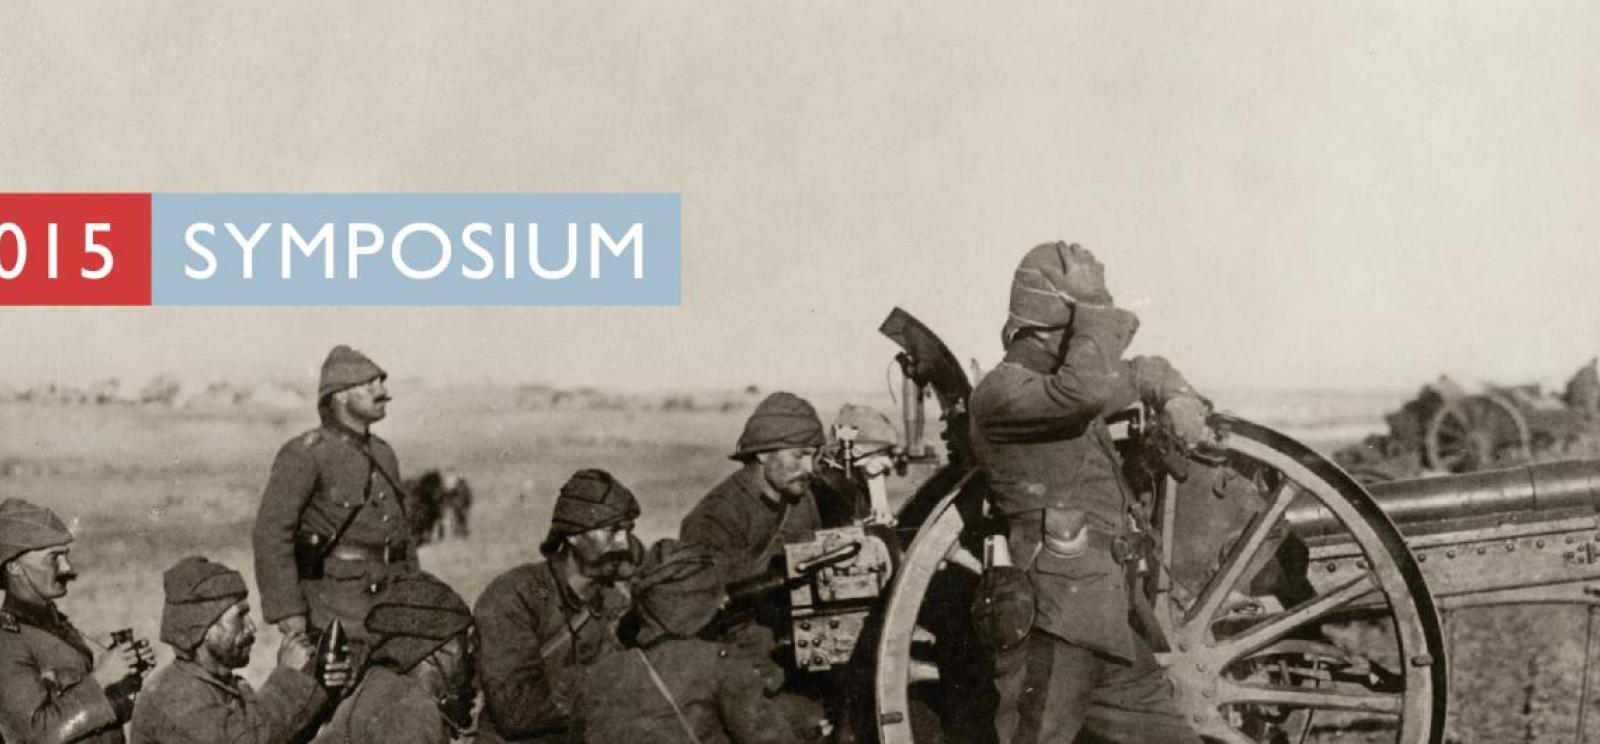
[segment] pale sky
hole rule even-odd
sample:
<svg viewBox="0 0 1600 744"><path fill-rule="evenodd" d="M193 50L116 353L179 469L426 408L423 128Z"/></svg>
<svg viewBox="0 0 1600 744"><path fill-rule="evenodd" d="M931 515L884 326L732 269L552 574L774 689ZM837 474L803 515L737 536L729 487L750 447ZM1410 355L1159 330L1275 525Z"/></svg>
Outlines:
<svg viewBox="0 0 1600 744"><path fill-rule="evenodd" d="M1586 2L1062 2L1006 3L518 2L9 3L0 33L0 191L669 191L683 194L683 302L680 308L0 309L0 384L144 377L162 371L197 380L264 376L308 380L330 344L354 343L398 375L654 389L745 385L811 390L881 386L892 349L875 327L894 304L926 319L964 357L995 363L1011 270L1029 246L1056 238L1085 243L1105 261L1111 290L1144 321L1133 351L1166 354L1200 385L1233 388L1412 388L1446 371L1461 381L1561 379L1600 349L1600 3Z"/></svg>

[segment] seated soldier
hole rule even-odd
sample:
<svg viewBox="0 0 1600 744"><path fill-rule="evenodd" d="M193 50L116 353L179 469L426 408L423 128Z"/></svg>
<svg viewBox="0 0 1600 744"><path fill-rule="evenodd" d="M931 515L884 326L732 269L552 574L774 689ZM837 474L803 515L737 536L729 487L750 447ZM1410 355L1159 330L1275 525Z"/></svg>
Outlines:
<svg viewBox="0 0 1600 744"><path fill-rule="evenodd" d="M278 651L278 664L259 694L233 672L248 665L255 640L255 626L249 615L248 591L242 576L232 569L199 557L188 557L164 573L165 600L161 622L161 640L174 648L176 660L156 674L135 704L130 737L134 744L162 744L267 743L287 742L314 729L328 695L311 673L316 649L302 633L285 637Z"/></svg>
<svg viewBox="0 0 1600 744"><path fill-rule="evenodd" d="M613 627L630 603L625 581L644 549L631 535L639 509L635 496L606 471L589 469L575 472L562 487L555 504L551 527L539 548L546 561L522 564L495 578L477 599L475 615L484 649L481 681L487 703L480 738L481 742L577 742L581 737L569 724L572 703L586 666L617 648Z"/></svg>
<svg viewBox="0 0 1600 744"><path fill-rule="evenodd" d="M472 708L476 693L473 676L472 616L465 602L454 590L429 574L420 573L397 578L385 589L365 618L365 629L372 641L366 668L358 685L336 710L330 723L314 739L312 744L446 744L471 726Z"/></svg>
<svg viewBox="0 0 1600 744"><path fill-rule="evenodd" d="M580 698L579 709L586 744L725 744L778 744L796 741L775 704L764 695L759 672L744 656L733 654L722 644L696 639L724 602L722 575L709 551L664 540L653 546L635 585L636 604L619 629L628 650L599 659L586 676Z"/></svg>
<svg viewBox="0 0 1600 744"><path fill-rule="evenodd" d="M893 520L887 501L886 476L895 468L895 459L903 450L900 435L886 415L871 407L847 403L839 411L831 430L832 438L818 460L818 476L814 483L823 524L830 526L848 525L860 520L883 523Z"/></svg>

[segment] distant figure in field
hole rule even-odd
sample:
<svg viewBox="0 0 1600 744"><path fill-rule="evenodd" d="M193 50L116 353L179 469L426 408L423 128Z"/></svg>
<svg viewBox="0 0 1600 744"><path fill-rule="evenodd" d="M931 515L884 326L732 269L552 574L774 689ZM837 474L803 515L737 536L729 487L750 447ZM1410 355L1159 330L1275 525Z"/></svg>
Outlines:
<svg viewBox="0 0 1600 744"><path fill-rule="evenodd" d="M67 556L74 538L54 511L12 497L0 503L0 568L5 596L0 606L0 740L23 744L31 742L88 742L92 744L120 744L125 741L121 725L131 717L135 697L143 682L141 668L155 661L146 643L117 643L96 656L89 643L54 603L67 594L67 585L78 576Z"/></svg>
<svg viewBox="0 0 1600 744"><path fill-rule="evenodd" d="M332 348L322 366L318 390L320 426L293 438L278 450L252 532L256 571L264 618L287 636L325 629L336 617L350 633L351 648L358 658L366 642L362 621L375 598L388 582L419 570L408 519L402 499L399 463L389 444L370 432L370 426L384 419L390 396L385 386L386 372L365 356L345 345Z"/></svg>
<svg viewBox="0 0 1600 744"><path fill-rule="evenodd" d="M653 546L636 582L636 604L618 630L628 650L599 659L586 677L579 700L585 744L788 744L796 740L778 708L764 693L759 671L741 654L731 654L723 644L696 639L725 600L725 585L711 553L696 546L682 546L664 539Z"/></svg>
<svg viewBox="0 0 1600 744"><path fill-rule="evenodd" d="M165 599L161 622L161 640L173 648L177 658L155 675L135 705L130 734L131 744L272 744L291 741L315 729L319 712L330 698L312 674L316 648L302 633L285 637L278 650L277 665L259 693L233 671L248 666L256 628L249 615L248 590L241 574L225 566L199 557L187 557L168 569L163 577ZM348 669L339 670L340 684L348 677Z"/></svg>
<svg viewBox="0 0 1600 744"><path fill-rule="evenodd" d="M454 537L465 538L469 536L469 520L474 494L465 478L455 473L433 469L419 477L407 480L405 484L407 496L406 507L411 519L413 539L418 546Z"/></svg>
<svg viewBox="0 0 1600 744"><path fill-rule="evenodd" d="M604 470L587 469L575 472L561 488L554 507L551 526L539 549L545 561L522 564L495 578L477 599L475 615L484 652L481 678L486 710L479 733L480 743L510 742L577 743L583 736L573 722L573 706L590 664L620 648L614 631L617 621L632 603L627 581L642 558L642 547L631 533L641 508L631 491Z"/></svg>

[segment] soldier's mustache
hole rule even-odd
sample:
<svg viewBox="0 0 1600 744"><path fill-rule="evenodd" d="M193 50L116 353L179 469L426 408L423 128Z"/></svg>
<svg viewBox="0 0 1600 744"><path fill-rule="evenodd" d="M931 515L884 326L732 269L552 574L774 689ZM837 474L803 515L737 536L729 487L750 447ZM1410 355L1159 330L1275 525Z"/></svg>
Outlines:
<svg viewBox="0 0 1600 744"><path fill-rule="evenodd" d="M65 572L57 574L56 578L57 582L64 585L78 579L78 574L74 571L70 572Z"/></svg>

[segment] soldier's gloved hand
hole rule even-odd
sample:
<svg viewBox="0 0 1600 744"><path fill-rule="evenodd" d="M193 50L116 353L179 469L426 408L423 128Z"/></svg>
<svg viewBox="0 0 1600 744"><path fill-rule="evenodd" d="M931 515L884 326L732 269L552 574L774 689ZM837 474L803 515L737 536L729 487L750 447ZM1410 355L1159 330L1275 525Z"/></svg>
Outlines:
<svg viewBox="0 0 1600 744"><path fill-rule="evenodd" d="M304 632L289 634L285 636L278 650L277 659L279 666L303 672L309 672L316 655L316 647L310 641Z"/></svg>
<svg viewBox="0 0 1600 744"><path fill-rule="evenodd" d="M140 657L136 648L131 644L114 645L97 656L91 675L102 688L108 688L130 677L137 677Z"/></svg>
<svg viewBox="0 0 1600 744"><path fill-rule="evenodd" d="M144 639L137 639L132 645L136 660L136 668L142 677L155 667L155 654L148 641Z"/></svg>
<svg viewBox="0 0 1600 744"><path fill-rule="evenodd" d="M1166 401L1162 407L1161 414L1162 423L1178 440L1187 451L1214 449L1218 446L1218 437L1206 422L1210 412L1210 406L1196 394L1180 394Z"/></svg>
<svg viewBox="0 0 1600 744"><path fill-rule="evenodd" d="M1114 302L1105 282L1103 264L1087 249L1073 242L1060 251L1063 263L1062 271L1063 275L1059 289L1066 294L1079 306L1111 307Z"/></svg>
<svg viewBox="0 0 1600 744"><path fill-rule="evenodd" d="M1074 311L1071 332L1068 336L1067 343L1073 343L1074 338L1086 336L1094 340L1109 361L1119 360L1139 328L1139 319L1133 312L1111 307L1091 307L1080 304Z"/></svg>

